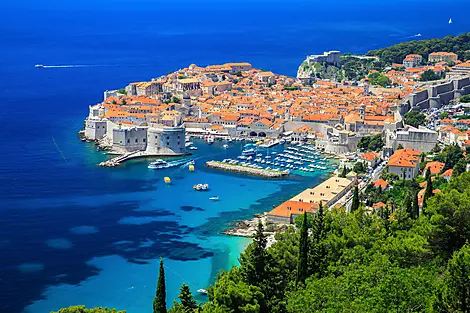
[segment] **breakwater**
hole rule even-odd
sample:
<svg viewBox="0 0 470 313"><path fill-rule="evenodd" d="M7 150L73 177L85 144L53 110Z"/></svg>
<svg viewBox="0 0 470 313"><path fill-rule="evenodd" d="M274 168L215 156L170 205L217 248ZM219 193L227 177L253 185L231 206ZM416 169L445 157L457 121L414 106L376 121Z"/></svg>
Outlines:
<svg viewBox="0 0 470 313"><path fill-rule="evenodd" d="M235 172L267 178L279 178L286 177L290 174L288 172L276 171L275 170L259 169L239 165L229 164L217 161L209 161L205 163L207 167L226 171Z"/></svg>

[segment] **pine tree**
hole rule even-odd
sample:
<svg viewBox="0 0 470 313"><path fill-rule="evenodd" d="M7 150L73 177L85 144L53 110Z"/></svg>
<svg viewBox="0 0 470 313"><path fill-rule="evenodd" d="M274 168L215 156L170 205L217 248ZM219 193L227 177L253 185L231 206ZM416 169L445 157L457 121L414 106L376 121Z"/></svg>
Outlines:
<svg viewBox="0 0 470 313"><path fill-rule="evenodd" d="M359 196L359 192L357 184L354 189L352 202L351 206L351 210L349 211L353 212L359 209L360 203Z"/></svg>
<svg viewBox="0 0 470 313"><path fill-rule="evenodd" d="M428 199L432 197L433 193L433 188L432 184L430 168L428 168L426 174L426 187L425 192L423 198L423 208L426 207Z"/></svg>
<svg viewBox="0 0 470 313"><path fill-rule="evenodd" d="M412 218L417 219L419 216L419 207L418 198L418 194L416 193L413 198L412 209Z"/></svg>
<svg viewBox="0 0 470 313"><path fill-rule="evenodd" d="M160 259L160 263L159 274L156 292L156 295L153 302L153 313L165 313L167 312L166 307L166 293L165 278L163 261L164 260Z"/></svg>
<svg viewBox="0 0 470 313"><path fill-rule="evenodd" d="M180 293L179 293L178 297L181 303L182 308L185 312L192 313L198 306L192 294L191 294L189 286L184 283L183 283L180 289Z"/></svg>
<svg viewBox="0 0 470 313"><path fill-rule="evenodd" d="M458 252L454 253L453 257L448 264L448 276L445 283L444 296L447 307L447 312L470 312L470 248L467 242Z"/></svg>
<svg viewBox="0 0 470 313"><path fill-rule="evenodd" d="M308 227L307 212L304 212L303 220L300 232L299 247L299 252L297 272L297 276L296 283L304 283L308 275L308 271L307 267L308 263Z"/></svg>

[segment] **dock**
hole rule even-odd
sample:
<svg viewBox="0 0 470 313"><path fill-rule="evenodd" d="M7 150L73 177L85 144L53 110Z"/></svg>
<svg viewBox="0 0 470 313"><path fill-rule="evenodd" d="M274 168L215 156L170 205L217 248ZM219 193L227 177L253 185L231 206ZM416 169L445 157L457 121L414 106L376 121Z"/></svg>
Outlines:
<svg viewBox="0 0 470 313"><path fill-rule="evenodd" d="M179 157L184 156L189 154L167 155L165 155L150 153L143 151L135 151L128 153L119 155L109 160L100 163L97 165L104 167L114 167L118 166L127 161L133 159L142 158L159 157L157 158L166 157Z"/></svg>
<svg viewBox="0 0 470 313"><path fill-rule="evenodd" d="M240 173L245 174L267 178L278 178L287 177L289 174L285 172L279 171L262 169L258 169L240 165L228 164L223 162L215 161L209 161L205 163L207 167L221 170Z"/></svg>

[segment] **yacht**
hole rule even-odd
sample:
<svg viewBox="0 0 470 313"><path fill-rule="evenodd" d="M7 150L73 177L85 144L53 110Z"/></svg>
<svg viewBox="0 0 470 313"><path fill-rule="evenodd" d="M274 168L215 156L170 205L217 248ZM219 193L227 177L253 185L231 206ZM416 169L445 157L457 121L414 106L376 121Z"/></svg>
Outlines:
<svg viewBox="0 0 470 313"><path fill-rule="evenodd" d="M160 169L167 168L169 163L161 159L157 159L149 164L148 167L150 169Z"/></svg>

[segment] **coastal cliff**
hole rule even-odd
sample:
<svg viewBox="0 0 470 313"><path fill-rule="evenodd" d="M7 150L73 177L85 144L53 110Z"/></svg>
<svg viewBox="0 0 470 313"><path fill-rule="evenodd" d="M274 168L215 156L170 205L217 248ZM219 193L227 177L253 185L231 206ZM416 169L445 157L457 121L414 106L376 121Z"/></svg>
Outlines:
<svg viewBox="0 0 470 313"><path fill-rule="evenodd" d="M335 66L324 63L314 62L309 63L307 60L304 60L299 67L297 73L297 78L302 79L327 79L333 81L342 81L342 73L341 69Z"/></svg>

